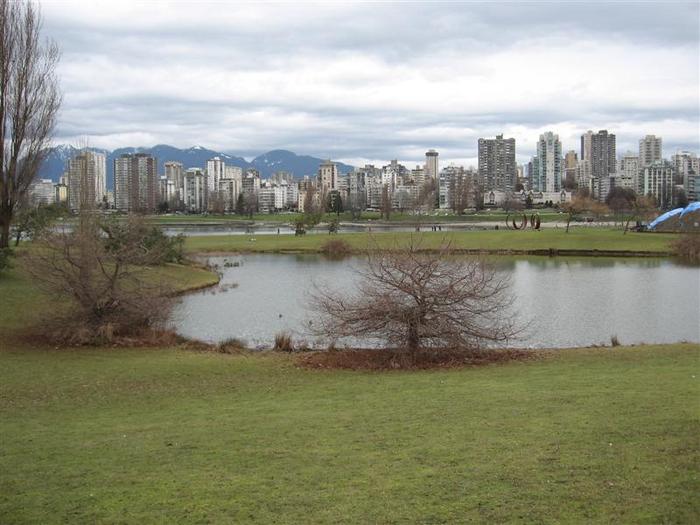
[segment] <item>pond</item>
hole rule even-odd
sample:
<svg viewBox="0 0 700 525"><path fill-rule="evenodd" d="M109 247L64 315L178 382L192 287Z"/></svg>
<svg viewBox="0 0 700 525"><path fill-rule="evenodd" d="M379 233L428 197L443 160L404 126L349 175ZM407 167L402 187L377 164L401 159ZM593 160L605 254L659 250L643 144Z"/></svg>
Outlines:
<svg viewBox="0 0 700 525"><path fill-rule="evenodd" d="M544 257L503 258L493 258L497 270L510 277L511 287L515 300L511 314L529 325L525 335L511 346L526 347L568 347L610 343L611 336L616 335L622 344L665 343L683 341L700 342L700 272L698 267L684 266L668 259L635 259ZM314 286L329 287L341 294L353 291L358 279L355 269L364 264L361 258L331 260L319 255L289 255L251 254L209 258L209 262L220 267L224 277L218 287L184 296L174 313L173 322L178 332L185 336L211 342L219 342L232 337L244 341L251 347L271 346L275 334L286 331L311 343L305 328L315 315L308 308L308 291Z"/></svg>

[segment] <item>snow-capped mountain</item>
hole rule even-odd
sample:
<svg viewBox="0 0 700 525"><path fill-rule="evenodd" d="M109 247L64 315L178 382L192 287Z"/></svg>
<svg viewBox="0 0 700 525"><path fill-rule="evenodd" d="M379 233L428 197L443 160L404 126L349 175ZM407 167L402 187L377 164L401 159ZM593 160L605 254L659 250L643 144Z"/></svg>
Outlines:
<svg viewBox="0 0 700 525"><path fill-rule="evenodd" d="M159 174L164 173L164 162L173 161L182 163L185 169L193 167L205 168L207 160L217 156L221 158L227 165L237 166L244 169L252 167L258 169L263 177L269 177L274 171L287 171L298 177L305 175L315 175L324 159L305 155L298 155L288 150L274 150L257 157L250 162L239 156L229 153L214 151L198 145L186 149L182 149L167 145L160 144L152 147L129 147L121 148L111 151L95 148L90 149L104 153L106 157L107 185L109 189L113 188L114 159L123 154L146 153L154 156L157 160ZM64 172L70 158L79 152L79 148L68 145L58 145L52 149L40 170L39 177L57 181ZM342 163L338 163L339 172L344 173L351 171L353 167Z"/></svg>

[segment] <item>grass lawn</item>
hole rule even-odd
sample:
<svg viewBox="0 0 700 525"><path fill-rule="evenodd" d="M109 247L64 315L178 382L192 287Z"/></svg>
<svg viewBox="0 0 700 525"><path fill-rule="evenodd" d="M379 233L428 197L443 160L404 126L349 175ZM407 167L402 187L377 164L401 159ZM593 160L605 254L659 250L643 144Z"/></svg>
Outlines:
<svg viewBox="0 0 700 525"><path fill-rule="evenodd" d="M628 233L624 236L620 230L593 228L574 228L568 234L562 229L549 229L538 231L516 231L500 230L455 232L385 233L375 233L371 235L380 246L391 246L396 242L407 242L411 237L420 239L424 248L437 247L446 239L452 240L453 248L492 251L510 250L519 251L556 249L556 250L603 250L666 253L670 250L669 242L677 236L673 234ZM264 235L198 236L186 237L185 248L190 252L235 251L268 252L290 251L309 252L319 251L322 245L329 239L329 235L317 234L309 234L304 236L297 237L289 235ZM351 244L353 248L360 250L368 247L369 233L350 233L335 236Z"/></svg>
<svg viewBox="0 0 700 525"><path fill-rule="evenodd" d="M235 356L166 349L87 349L1 348L0 353L0 523L98 522L103 523L454 523L458 522L593 523L693 523L700 514L698 471L700 352L696 344L630 348L567 350L533 362L448 371L397 373L320 372L297 369L289 356Z"/></svg>

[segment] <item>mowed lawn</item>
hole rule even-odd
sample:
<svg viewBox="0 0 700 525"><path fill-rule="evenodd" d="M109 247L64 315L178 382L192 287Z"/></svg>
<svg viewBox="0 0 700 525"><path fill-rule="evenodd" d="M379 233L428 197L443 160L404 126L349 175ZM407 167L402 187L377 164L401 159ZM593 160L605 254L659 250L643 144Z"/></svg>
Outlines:
<svg viewBox="0 0 700 525"><path fill-rule="evenodd" d="M513 231L503 230L448 232L436 232L426 231L414 233L405 232L393 233L351 233L335 235L312 234L296 237L292 235L260 235L198 236L186 237L185 249L192 252L237 251L264 252L279 252L288 251L317 252L329 238L342 239L358 250L365 249L374 243L382 247L391 247L412 241L419 242L421 247L427 249L436 248L449 240L455 249L495 251L562 250L592 250L667 253L671 251L670 244L677 236L673 234L639 233L628 232L625 236L620 230L594 228L573 228L568 234L562 229L547 229L539 231Z"/></svg>
<svg viewBox="0 0 700 525"><path fill-rule="evenodd" d="M371 373L301 370L291 357L275 355L229 355L169 349L89 349L3 348L0 352L0 522L5 523L460 523L464 522L587 523L694 523L700 515L698 469L700 352L695 344L630 348L566 350L529 362L448 371Z"/></svg>

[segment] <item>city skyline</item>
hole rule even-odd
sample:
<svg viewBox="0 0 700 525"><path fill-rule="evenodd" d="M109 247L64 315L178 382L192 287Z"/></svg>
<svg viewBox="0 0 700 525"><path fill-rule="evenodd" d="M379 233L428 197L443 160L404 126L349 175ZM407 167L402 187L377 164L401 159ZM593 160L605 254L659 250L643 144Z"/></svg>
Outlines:
<svg viewBox="0 0 700 525"><path fill-rule="evenodd" d="M633 4L539 4L339 5L264 6L216 4L217 18L193 4L100 4L96 10L79 1L44 4L45 34L57 40L64 53L59 69L64 93L64 107L59 119L56 143L79 143L85 136L93 146L107 148L164 143L182 147L198 144L248 157L277 148L334 159L356 165L396 158L409 165L421 161L427 147L440 151L441 163L476 164L478 137L515 137L519 164L534 156L539 135L549 130L559 135L563 151L576 149L581 133L607 129L618 137L618 152L636 151L638 140L648 134L663 136L666 153L682 149L698 150L698 7L696 3Z"/></svg>

